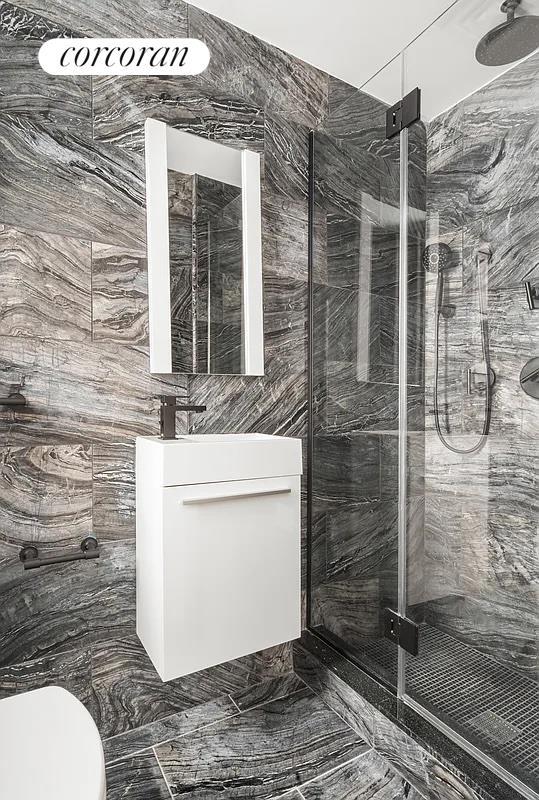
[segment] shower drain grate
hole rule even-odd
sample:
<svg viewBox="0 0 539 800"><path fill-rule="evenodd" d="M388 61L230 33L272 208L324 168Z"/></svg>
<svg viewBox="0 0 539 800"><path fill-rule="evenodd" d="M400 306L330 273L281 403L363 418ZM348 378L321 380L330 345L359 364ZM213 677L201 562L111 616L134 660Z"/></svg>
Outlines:
<svg viewBox="0 0 539 800"><path fill-rule="evenodd" d="M491 711L486 711L466 721L468 725L473 728L481 735L487 737L497 744L504 745L518 738L521 734L521 730L513 725L509 723L497 714Z"/></svg>

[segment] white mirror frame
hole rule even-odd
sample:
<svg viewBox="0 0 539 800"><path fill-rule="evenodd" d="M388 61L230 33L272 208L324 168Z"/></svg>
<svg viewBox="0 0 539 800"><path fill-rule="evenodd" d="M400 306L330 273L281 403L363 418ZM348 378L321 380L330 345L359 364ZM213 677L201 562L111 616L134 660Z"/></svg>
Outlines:
<svg viewBox="0 0 539 800"><path fill-rule="evenodd" d="M170 304L170 273L168 195L168 169L187 174L196 174L241 188L242 197L243 317L243 362L245 375L264 375L264 348L261 227L260 155L250 150L238 150L173 128L158 120L145 119L145 132L146 197L150 352L150 372L155 373L170 374L172 370L172 354Z"/></svg>

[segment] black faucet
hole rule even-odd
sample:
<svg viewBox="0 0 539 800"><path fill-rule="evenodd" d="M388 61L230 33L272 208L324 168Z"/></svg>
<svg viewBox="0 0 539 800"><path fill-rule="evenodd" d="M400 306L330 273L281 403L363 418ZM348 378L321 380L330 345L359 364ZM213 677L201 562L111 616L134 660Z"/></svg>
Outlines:
<svg viewBox="0 0 539 800"><path fill-rule="evenodd" d="M190 411L199 413L206 410L206 405L180 405L176 403L177 396L161 395L160 398L161 403L159 421L160 419L160 435L162 439L170 440L176 438L176 411Z"/></svg>

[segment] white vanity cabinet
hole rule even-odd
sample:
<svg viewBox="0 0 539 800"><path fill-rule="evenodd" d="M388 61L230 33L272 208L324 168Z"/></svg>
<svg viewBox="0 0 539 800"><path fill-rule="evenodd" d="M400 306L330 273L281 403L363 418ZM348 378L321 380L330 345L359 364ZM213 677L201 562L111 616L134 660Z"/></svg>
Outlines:
<svg viewBox="0 0 539 800"><path fill-rule="evenodd" d="M147 436L137 440L137 633L164 682L296 638L300 635L300 505L301 441L282 437L255 435L218 436L187 436L170 442ZM188 482L190 473L197 482ZM199 480L205 474L210 480Z"/></svg>

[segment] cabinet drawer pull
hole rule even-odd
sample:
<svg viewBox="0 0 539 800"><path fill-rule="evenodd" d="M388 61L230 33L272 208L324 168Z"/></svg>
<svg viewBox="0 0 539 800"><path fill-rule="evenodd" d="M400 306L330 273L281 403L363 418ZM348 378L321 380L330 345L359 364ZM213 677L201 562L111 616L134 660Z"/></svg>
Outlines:
<svg viewBox="0 0 539 800"><path fill-rule="evenodd" d="M241 499L272 495L287 494L291 493L291 488L287 487L285 488L263 489L247 492L229 493L221 495L211 495L205 496L184 498L181 502L186 505L204 504L229 500Z"/></svg>

